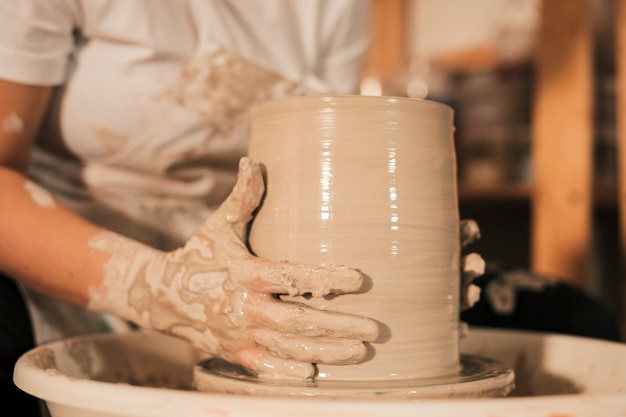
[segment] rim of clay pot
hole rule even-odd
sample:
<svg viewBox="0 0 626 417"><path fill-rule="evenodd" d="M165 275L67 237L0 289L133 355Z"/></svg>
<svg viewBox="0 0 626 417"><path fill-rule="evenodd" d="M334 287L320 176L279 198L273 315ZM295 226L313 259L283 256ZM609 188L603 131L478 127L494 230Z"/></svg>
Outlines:
<svg viewBox="0 0 626 417"><path fill-rule="evenodd" d="M379 96L349 95L338 95L327 94L323 95L315 95L287 97L269 100L255 104L252 108L252 113L265 112L273 112L274 107L284 106L286 101L296 110L321 103L338 106L341 105L353 104L356 102L376 107L389 108L409 103L432 106L440 111L444 111L449 112L451 117L454 111L452 107L444 103L431 100L398 96Z"/></svg>

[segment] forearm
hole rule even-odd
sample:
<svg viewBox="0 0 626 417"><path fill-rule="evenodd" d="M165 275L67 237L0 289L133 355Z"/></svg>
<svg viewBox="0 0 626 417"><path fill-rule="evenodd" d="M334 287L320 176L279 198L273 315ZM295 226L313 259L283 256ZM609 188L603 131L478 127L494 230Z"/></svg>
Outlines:
<svg viewBox="0 0 626 417"><path fill-rule="evenodd" d="M99 287L103 280L105 266L111 255L92 247L90 243L98 234L103 233L102 229L84 220L58 202L46 191L32 182L16 171L9 168L0 167L0 216L3 220L0 224L0 268L26 285L53 297L84 306L88 303L90 289Z"/></svg>

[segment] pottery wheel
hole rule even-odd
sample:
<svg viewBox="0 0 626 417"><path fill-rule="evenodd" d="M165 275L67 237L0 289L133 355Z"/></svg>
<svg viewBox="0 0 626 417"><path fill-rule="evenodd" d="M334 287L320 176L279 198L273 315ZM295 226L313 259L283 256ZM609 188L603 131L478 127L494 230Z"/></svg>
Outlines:
<svg viewBox="0 0 626 417"><path fill-rule="evenodd" d="M279 381L258 378L244 368L219 359L209 359L198 362L194 368L194 383L197 390L204 392L243 394L257 396L324 397L329 398L386 399L466 398L489 397L504 397L514 388L514 372L498 361L474 355L462 354L460 358L461 369L457 374L430 378L394 380L384 380L334 381L326 379L309 381Z"/></svg>

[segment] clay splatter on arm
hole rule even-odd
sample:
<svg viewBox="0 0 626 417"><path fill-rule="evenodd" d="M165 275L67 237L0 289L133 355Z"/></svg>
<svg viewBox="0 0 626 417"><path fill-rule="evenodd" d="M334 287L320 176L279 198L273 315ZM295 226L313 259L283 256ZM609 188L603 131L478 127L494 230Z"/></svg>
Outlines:
<svg viewBox="0 0 626 417"><path fill-rule="evenodd" d="M13 112L4 118L2 125L2 132L5 134L15 134L20 135L24 133L25 129L24 121L22 119L17 113Z"/></svg>
<svg viewBox="0 0 626 417"><path fill-rule="evenodd" d="M35 183L27 179L24 183L24 187L29 194L33 200L39 207L46 208L52 208L56 207L56 205L53 197L47 190Z"/></svg>

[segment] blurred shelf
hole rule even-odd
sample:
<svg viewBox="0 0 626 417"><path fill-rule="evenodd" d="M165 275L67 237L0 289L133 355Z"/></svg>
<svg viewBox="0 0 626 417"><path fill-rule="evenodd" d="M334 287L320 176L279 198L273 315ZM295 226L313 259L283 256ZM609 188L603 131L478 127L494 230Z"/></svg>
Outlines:
<svg viewBox="0 0 626 417"><path fill-rule="evenodd" d="M459 183L458 194L460 202L524 202L529 200L531 192L531 186L527 183L509 183L487 184L481 184Z"/></svg>
<svg viewBox="0 0 626 417"><path fill-rule="evenodd" d="M460 182L458 188L458 198L461 203L488 203L529 202L532 196L532 185L528 183L510 183L488 184L473 184ZM604 208L617 208L617 184L613 181L597 181L593 187L593 202L595 207Z"/></svg>

